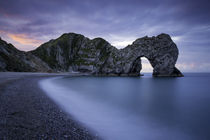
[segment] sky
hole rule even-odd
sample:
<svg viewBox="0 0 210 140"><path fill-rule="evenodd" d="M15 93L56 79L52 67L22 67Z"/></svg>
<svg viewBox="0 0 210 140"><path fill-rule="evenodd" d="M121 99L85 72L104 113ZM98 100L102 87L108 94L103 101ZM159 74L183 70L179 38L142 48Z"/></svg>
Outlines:
<svg viewBox="0 0 210 140"><path fill-rule="evenodd" d="M27 51L32 50L39 46L43 43L56 38L65 33L73 32L85 35L90 38L101 37L105 39L118 48L123 48L138 38L145 36L155 36L161 33L166 33L170 35L179 48L179 57L176 65L182 72L210 72L210 0L126 0L0 0L0 37L21 50ZM142 65L144 71L153 71L147 59L143 59Z"/></svg>

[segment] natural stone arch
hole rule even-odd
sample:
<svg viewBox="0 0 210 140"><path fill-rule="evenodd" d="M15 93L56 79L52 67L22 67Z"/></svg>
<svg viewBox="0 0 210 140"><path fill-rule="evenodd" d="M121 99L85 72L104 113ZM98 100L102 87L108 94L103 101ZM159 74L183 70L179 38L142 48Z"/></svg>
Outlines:
<svg viewBox="0 0 210 140"><path fill-rule="evenodd" d="M153 68L153 75L156 76L173 76L175 70L176 72L177 70L175 67L176 62L179 54L178 49L176 45L172 40L169 35L165 34L161 34L156 37L146 37L148 36L135 40L137 41L134 41L132 45L133 45L131 52L131 53L136 54L136 57L144 57L148 59ZM138 53L134 53L134 51L136 52Z"/></svg>
<svg viewBox="0 0 210 140"><path fill-rule="evenodd" d="M133 42L132 45L128 45L126 48L119 50L112 50L112 51L109 57L106 62L103 66L103 70L98 73L104 74L115 75L127 76L125 75L131 76L135 76L139 75L142 68L141 63L141 59L139 58L143 57L147 58L153 68L153 76L182 76L181 72L176 68L175 67L176 62L179 54L178 49L176 45L172 40L169 35L165 34L161 34L156 37L148 37L146 36L142 38L140 38Z"/></svg>

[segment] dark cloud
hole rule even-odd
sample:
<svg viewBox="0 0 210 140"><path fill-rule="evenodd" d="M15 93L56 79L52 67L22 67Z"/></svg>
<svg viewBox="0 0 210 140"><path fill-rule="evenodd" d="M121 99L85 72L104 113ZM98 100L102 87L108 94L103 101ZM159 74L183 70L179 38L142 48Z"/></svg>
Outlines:
<svg viewBox="0 0 210 140"><path fill-rule="evenodd" d="M146 35L152 36L164 32L170 34L179 47L180 51L180 58L178 63L183 64L191 63L202 64L206 67L202 69L205 70L209 63L210 57L208 53L210 50L210 43L209 39L210 33L210 2L207 0L150 0L83 0L81 1L75 0L20 0L16 1L12 0L0 0L0 35L20 48L21 44L17 44L6 34L24 34L31 38L44 42L57 37L66 32L75 32L83 34L90 37L95 37L100 36L111 42L111 43L120 47L124 46L139 37ZM30 49L34 48L36 46L31 46ZM196 56L193 55L199 56L199 60Z"/></svg>

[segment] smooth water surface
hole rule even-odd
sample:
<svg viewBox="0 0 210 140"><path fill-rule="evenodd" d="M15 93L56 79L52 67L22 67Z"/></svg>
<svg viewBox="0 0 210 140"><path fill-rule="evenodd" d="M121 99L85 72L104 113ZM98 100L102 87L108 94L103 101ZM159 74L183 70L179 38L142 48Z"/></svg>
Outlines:
<svg viewBox="0 0 210 140"><path fill-rule="evenodd" d="M193 140L210 140L210 74L203 73L195 73L193 74L185 74L185 77L177 78L153 78L150 76L146 75L142 77L64 77L44 80L40 82L41 87L45 90L50 97L54 100L66 111L72 115L82 123L97 132L101 138L111 140Z"/></svg>

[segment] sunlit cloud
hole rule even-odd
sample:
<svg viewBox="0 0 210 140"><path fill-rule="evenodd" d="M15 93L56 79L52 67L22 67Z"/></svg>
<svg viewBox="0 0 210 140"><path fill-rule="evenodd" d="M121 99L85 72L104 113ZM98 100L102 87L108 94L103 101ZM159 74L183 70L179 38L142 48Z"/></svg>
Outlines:
<svg viewBox="0 0 210 140"><path fill-rule="evenodd" d="M174 42L178 42L182 40L182 37L180 36L173 36L171 37Z"/></svg>
<svg viewBox="0 0 210 140"><path fill-rule="evenodd" d="M107 37L107 39L111 44L119 49L126 47L126 46L131 44L135 41L136 37L130 37L121 35L111 34Z"/></svg>
<svg viewBox="0 0 210 140"><path fill-rule="evenodd" d="M31 38L24 34L8 34L9 37L15 41L21 44L26 45L30 45L39 46L42 42L42 41L34 39Z"/></svg>
<svg viewBox="0 0 210 140"><path fill-rule="evenodd" d="M34 49L42 44L43 42L42 40L36 39L37 38L26 34L22 34L7 32L9 31L0 30L0 36L3 40L7 40L8 43L11 43L16 47L21 50L25 51L29 51Z"/></svg>
<svg viewBox="0 0 210 140"><path fill-rule="evenodd" d="M111 43L112 45L120 49L121 48L123 48L127 46L128 44L132 44L132 41L115 41Z"/></svg>

